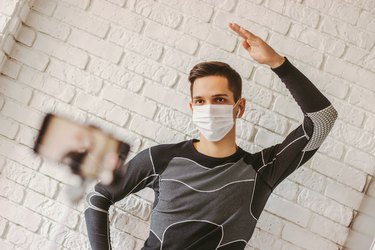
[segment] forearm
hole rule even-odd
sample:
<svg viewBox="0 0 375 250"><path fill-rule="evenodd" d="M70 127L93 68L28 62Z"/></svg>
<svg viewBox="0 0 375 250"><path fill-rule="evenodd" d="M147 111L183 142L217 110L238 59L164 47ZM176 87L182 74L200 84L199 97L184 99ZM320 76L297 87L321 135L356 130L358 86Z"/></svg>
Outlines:
<svg viewBox="0 0 375 250"><path fill-rule="evenodd" d="M308 78L293 65L289 61L285 56L285 60L282 64L275 68L271 68L272 71L275 72L290 92L297 103L301 108L304 113L309 113L318 111L323 109L331 105L331 103Z"/></svg>
<svg viewBox="0 0 375 250"><path fill-rule="evenodd" d="M95 191L88 194L87 199L87 207L84 213L88 235L91 247L93 250L100 249L111 249L110 238L108 215L108 209L112 203L108 199L98 192Z"/></svg>

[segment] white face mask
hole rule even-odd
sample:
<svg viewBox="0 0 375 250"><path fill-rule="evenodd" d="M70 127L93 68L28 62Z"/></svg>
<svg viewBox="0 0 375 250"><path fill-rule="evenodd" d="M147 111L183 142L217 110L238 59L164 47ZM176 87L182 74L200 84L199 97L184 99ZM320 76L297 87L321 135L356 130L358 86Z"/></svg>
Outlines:
<svg viewBox="0 0 375 250"><path fill-rule="evenodd" d="M211 105L213 104L193 106L193 122L197 127L202 134L210 141L219 141L231 130L234 125L233 115L233 111L235 107L239 101L234 105Z"/></svg>

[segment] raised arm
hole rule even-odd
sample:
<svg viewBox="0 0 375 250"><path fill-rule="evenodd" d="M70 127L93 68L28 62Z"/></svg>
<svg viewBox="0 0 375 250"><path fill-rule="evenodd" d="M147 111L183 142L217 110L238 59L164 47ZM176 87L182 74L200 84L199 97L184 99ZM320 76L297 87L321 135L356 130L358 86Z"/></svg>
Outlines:
<svg viewBox="0 0 375 250"><path fill-rule="evenodd" d="M325 139L332 128L337 117L337 111L330 102L314 85L306 76L290 63L288 59L280 55L270 47L267 43L257 36L236 24L228 25L245 40L242 43L243 47L247 50L254 60L260 63L269 65L272 71L278 76L288 89L299 106L304 115L304 119L301 125L287 135L283 142L264 149L253 156L254 167L272 190L284 179L296 169L301 166L314 155Z"/></svg>

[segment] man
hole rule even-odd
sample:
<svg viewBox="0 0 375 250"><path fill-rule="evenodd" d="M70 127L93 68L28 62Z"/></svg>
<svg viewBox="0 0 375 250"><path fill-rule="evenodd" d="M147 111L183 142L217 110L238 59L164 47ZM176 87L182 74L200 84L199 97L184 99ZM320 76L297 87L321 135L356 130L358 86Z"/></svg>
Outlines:
<svg viewBox="0 0 375 250"><path fill-rule="evenodd" d="M293 131L280 143L253 154L245 151L235 144L235 120L243 116L245 108L245 101L241 96L241 79L237 72L223 62L204 62L196 65L190 72L191 92L192 99L189 104L194 122L200 131L200 140L194 139L174 144L157 145L141 151L120 170L113 183L108 186L97 184L94 191L87 196L89 206L85 212L88 233L92 249L110 249L108 210L110 205L130 194L149 186L155 190L155 200L151 217L150 233L142 249L190 249L195 250L228 249L232 250L243 249L251 237L258 219L270 194L281 181L312 157L328 134L337 118L337 112L326 97L296 68L284 57L275 52L271 47L260 38L236 24L232 23L228 26L244 39L242 45L255 61L269 66L285 84L300 107L304 115L303 123Z"/></svg>

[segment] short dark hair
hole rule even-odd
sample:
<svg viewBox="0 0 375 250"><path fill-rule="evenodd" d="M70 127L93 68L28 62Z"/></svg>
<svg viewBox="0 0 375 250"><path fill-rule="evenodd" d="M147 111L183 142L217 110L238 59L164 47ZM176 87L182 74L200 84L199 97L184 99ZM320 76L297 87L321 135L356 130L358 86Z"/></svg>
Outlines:
<svg viewBox="0 0 375 250"><path fill-rule="evenodd" d="M242 91L242 80L238 72L236 71L226 63L218 61L208 61L206 62L202 62L195 65L191 70L188 78L190 83L191 83L190 88L191 97L193 94L193 85L195 80L202 77L214 75L217 76L222 76L226 78L228 82L228 88L232 91L234 98L235 103L240 99Z"/></svg>

